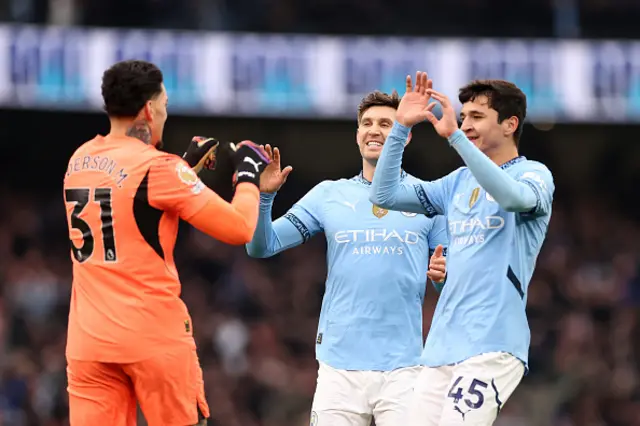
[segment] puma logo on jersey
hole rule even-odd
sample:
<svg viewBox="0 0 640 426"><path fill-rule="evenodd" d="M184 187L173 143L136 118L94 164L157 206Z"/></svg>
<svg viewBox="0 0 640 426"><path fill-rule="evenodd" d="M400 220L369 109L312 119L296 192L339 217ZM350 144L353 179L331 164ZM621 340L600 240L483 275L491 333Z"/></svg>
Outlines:
<svg viewBox="0 0 640 426"><path fill-rule="evenodd" d="M358 204L357 200L355 203L351 203L347 201L343 201L342 204L350 208L355 212L356 212L356 205Z"/></svg>
<svg viewBox="0 0 640 426"><path fill-rule="evenodd" d="M256 173L259 172L259 167L264 163L262 162L257 162L250 157L246 156L243 161L248 163L252 165L255 169Z"/></svg>

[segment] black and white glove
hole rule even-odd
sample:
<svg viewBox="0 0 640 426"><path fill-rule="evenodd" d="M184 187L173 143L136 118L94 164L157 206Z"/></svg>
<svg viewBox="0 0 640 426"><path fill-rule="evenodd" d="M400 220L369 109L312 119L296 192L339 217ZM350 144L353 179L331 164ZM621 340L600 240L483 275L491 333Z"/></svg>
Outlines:
<svg viewBox="0 0 640 426"><path fill-rule="evenodd" d="M259 188L260 184L260 176L265 169L270 163L267 153L262 147L250 141L243 141L237 144L230 143L231 150L233 151L232 158L235 168L235 172L233 178L234 185L239 183L246 182L252 183Z"/></svg>

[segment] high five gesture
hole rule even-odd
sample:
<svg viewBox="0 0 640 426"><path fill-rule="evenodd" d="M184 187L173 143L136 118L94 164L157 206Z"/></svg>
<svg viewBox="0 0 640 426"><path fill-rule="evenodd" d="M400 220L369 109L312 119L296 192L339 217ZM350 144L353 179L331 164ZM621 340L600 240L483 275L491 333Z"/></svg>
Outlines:
<svg viewBox="0 0 640 426"><path fill-rule="evenodd" d="M431 112L437 103L433 102L427 106L425 114L426 114L426 118L433 126L439 135L446 138L450 137L458 128L458 124L455 110L451 102L447 96L432 89L428 89L427 92L430 96L441 104L442 113L442 117L439 119Z"/></svg>
<svg viewBox="0 0 640 426"><path fill-rule="evenodd" d="M411 127L427 119L429 111L428 107L431 96L429 92L432 88L432 82L428 77L426 72L416 72L416 83L414 88L411 76L406 76L406 90L397 109L396 121L401 124L407 127Z"/></svg>

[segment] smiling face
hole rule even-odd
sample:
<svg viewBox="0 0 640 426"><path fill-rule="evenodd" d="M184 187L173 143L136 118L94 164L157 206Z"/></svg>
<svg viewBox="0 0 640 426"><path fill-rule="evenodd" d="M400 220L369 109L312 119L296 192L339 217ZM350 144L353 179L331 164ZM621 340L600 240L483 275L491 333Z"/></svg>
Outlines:
<svg viewBox="0 0 640 426"><path fill-rule="evenodd" d="M389 106L373 106L362 112L357 132L357 143L359 147L362 158L370 163L375 164L379 157L386 139L392 127L396 117L396 109Z"/></svg>
<svg viewBox="0 0 640 426"><path fill-rule="evenodd" d="M482 151L487 155L491 152L499 151L503 148L517 147L522 130L523 122L526 115L526 96L515 84L501 80L477 80L460 89L459 100L463 106L460 115L461 124L460 128L471 141Z"/></svg>

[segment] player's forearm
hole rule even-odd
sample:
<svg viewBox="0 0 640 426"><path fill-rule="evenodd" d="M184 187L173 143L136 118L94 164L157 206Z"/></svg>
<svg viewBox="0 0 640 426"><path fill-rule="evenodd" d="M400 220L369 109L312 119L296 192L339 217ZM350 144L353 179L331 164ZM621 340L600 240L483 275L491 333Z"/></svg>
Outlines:
<svg viewBox="0 0 640 426"><path fill-rule="evenodd" d="M376 169L370 191L369 200L374 204L386 209L402 209L407 211L411 211L420 206L417 202L415 191L412 186L404 185L401 184L401 176L402 158L407 140L411 129L402 125L395 123L384 144L382 152L377 164Z"/></svg>
<svg viewBox="0 0 640 426"><path fill-rule="evenodd" d="M265 258L270 257L282 251L300 244L303 242L302 234L292 225L290 221L284 218L280 218L274 222L272 220L272 206L275 194L260 194L260 212L256 229L252 239L246 246L247 253L252 257L257 258Z"/></svg>
<svg viewBox="0 0 640 426"><path fill-rule="evenodd" d="M191 225L210 236L228 244L239 245L248 243L252 238L257 225L259 210L259 189L251 183L239 183L232 201L228 203L220 198L211 198L203 208L187 220Z"/></svg>
<svg viewBox="0 0 640 426"><path fill-rule="evenodd" d="M526 184L517 181L504 170L499 167L477 148L464 134L461 130L457 130L454 134L449 137L449 142L462 158L467 166L478 182L495 200L506 211L524 212L532 210L536 207L537 197L534 191Z"/></svg>

